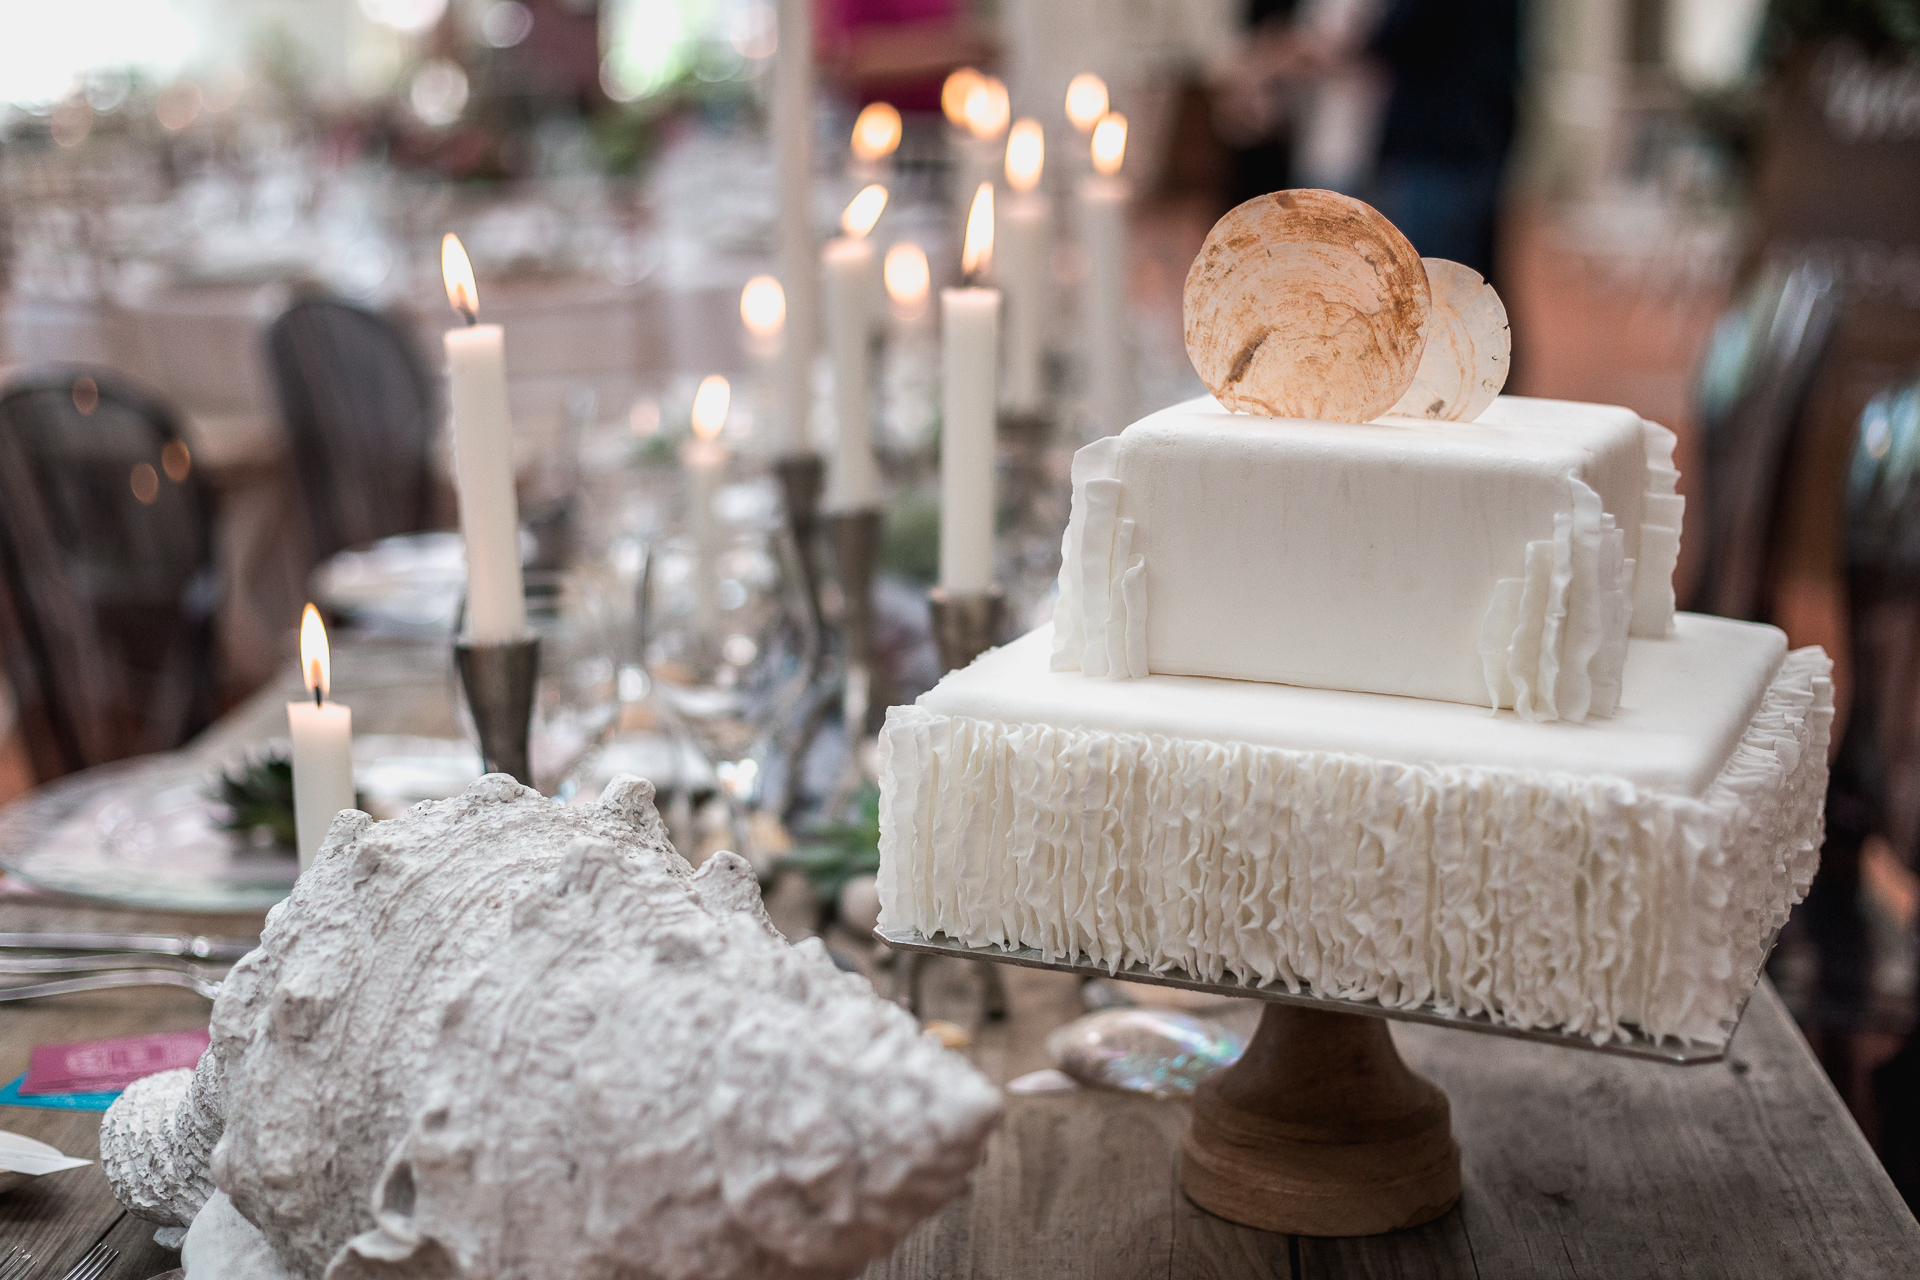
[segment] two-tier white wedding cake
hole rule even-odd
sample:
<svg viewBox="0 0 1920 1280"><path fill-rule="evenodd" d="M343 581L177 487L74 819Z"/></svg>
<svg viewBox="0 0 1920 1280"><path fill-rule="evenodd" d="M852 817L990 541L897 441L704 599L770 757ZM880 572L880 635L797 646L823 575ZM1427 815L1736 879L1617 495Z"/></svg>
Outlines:
<svg viewBox="0 0 1920 1280"><path fill-rule="evenodd" d="M1681 515L1671 433L1622 408L1474 394L1505 361L1504 313L1476 276L1429 262L1430 289L1407 286L1406 243L1366 206L1322 193L1282 193L1228 214L1188 278L1189 349L1216 395L1159 412L1078 452L1054 622L950 675L913 706L892 708L882 737L881 928L1042 952L1043 956L1476 1015L1513 1027L1559 1029L1603 1041L1632 1033L1724 1044L1778 927L1809 884L1819 854L1832 697L1827 658L1769 627L1673 613ZM1340 360L1364 360L1367 376L1343 384L1340 361L1312 359L1316 323L1338 332ZM1414 346L1419 386L1461 386L1454 399L1415 390L1405 327L1448 334ZM1236 290L1245 303L1237 330L1206 299ZM1301 225L1303 206L1346 220L1334 234ZM1295 403L1347 411L1353 421L1288 416ZM1381 387L1379 368L1400 359L1402 382ZM1375 352L1353 351L1355 332L1376 332ZM1289 263L1290 242L1323 238Z"/></svg>

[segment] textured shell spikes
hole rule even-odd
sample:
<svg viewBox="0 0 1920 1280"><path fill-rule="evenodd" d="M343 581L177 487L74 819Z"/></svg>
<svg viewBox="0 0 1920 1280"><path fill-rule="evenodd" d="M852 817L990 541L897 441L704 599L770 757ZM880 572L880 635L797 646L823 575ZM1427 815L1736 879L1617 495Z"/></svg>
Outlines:
<svg viewBox="0 0 1920 1280"><path fill-rule="evenodd" d="M389 823L346 812L215 1002L211 1047L196 1069L144 1081L115 1104L103 1126L102 1163L122 1203L145 1218L189 1227L182 1256L192 1280L245 1275L251 1280L554 1280L617 1275L635 1280L823 1280L855 1274L963 1188L1002 1106L998 1093L969 1063L920 1034L914 1020L835 967L816 939L792 947L768 923L748 864L721 852L695 872L668 844L645 781L617 778L598 805L559 807L503 775L488 775L451 800L421 803Z"/></svg>
<svg viewBox="0 0 1920 1280"><path fill-rule="evenodd" d="M1390 413L1433 420L1474 421L1493 402L1506 382L1510 364L1511 338L1506 310L1495 288L1469 267L1445 259L1424 258L1433 307L1426 342L1414 382Z"/></svg>
<svg viewBox="0 0 1920 1280"><path fill-rule="evenodd" d="M1210 391L1229 411L1364 424L1386 413L1405 395L1419 370L1432 306L1427 270L1411 244L1385 217L1363 202L1327 190L1289 190L1256 197L1227 213L1209 233L1186 279L1184 294L1185 341L1193 367Z"/></svg>

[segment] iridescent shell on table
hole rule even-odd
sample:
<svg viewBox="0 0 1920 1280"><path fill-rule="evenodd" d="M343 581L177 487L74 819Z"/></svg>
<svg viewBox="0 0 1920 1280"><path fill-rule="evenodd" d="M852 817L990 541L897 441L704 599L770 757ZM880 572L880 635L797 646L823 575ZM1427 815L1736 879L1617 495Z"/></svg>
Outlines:
<svg viewBox="0 0 1920 1280"><path fill-rule="evenodd" d="M1363 424L1387 412L1411 386L1420 363L1431 306L1427 274L1413 245L1383 216L1363 202L1327 190L1292 190L1257 197L1230 211L1212 228L1186 278L1184 302L1185 341L1194 369L1214 396L1230 411Z"/></svg>
<svg viewBox="0 0 1920 1280"><path fill-rule="evenodd" d="M1198 1083L1212 1072L1237 1060L1245 1050L1245 1038L1220 1023L1176 1012L1139 1008L1114 1008L1088 1014L1053 1031L1045 1042L1048 1059L1061 1071L1084 1084L1171 1098L1191 1097Z"/></svg>
<svg viewBox="0 0 1920 1280"><path fill-rule="evenodd" d="M1510 367L1511 337L1506 310L1495 288L1469 267L1445 259L1424 258L1433 304L1426 343L1414 381L1390 413L1436 420L1471 421L1477 419L1503 388Z"/></svg>

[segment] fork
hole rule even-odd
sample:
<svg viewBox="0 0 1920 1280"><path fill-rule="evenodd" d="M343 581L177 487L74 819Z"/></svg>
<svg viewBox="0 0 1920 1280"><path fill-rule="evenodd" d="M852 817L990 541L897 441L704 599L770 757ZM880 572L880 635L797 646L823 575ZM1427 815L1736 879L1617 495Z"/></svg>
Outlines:
<svg viewBox="0 0 1920 1280"><path fill-rule="evenodd" d="M33 1257L18 1246L11 1246L4 1254L0 1254L0 1280L23 1280L29 1269Z"/></svg>
<svg viewBox="0 0 1920 1280"><path fill-rule="evenodd" d="M69 1270L63 1280L98 1280L118 1256L118 1251L102 1243L96 1245Z"/></svg>
<svg viewBox="0 0 1920 1280"><path fill-rule="evenodd" d="M97 990L138 986L165 985L190 989L209 1001L216 999L223 982L167 969L127 969L74 978L0 988L0 1003L15 1002ZM15 1280L1 1270L0 1280Z"/></svg>

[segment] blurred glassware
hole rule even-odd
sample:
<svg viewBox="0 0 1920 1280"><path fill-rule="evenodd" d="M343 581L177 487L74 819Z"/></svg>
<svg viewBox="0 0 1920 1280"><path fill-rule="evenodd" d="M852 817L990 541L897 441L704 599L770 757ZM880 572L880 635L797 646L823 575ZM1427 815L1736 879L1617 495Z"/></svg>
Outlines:
<svg viewBox="0 0 1920 1280"><path fill-rule="evenodd" d="M785 529L734 525L707 554L690 535L667 537L650 548L638 593L642 656L662 713L711 761L733 824L736 850L765 872L772 850L754 850L749 819L760 807L769 760L779 734L806 691L819 644L806 601L797 552Z"/></svg>
<svg viewBox="0 0 1920 1280"><path fill-rule="evenodd" d="M539 665L531 727L530 752L535 789L564 803L591 777L600 750L617 727L619 708L616 652L606 602L598 581L578 571L529 571L524 576L527 623L540 642ZM461 682L455 680L460 721L469 741L478 741ZM464 600L454 632L464 623Z"/></svg>

